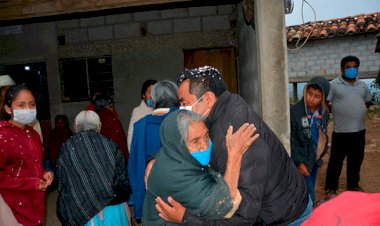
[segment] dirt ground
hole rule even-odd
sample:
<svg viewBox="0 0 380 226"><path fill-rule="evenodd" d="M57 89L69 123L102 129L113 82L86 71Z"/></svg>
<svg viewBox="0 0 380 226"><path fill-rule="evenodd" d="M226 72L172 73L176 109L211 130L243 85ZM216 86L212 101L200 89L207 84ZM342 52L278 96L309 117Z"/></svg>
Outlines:
<svg viewBox="0 0 380 226"><path fill-rule="evenodd" d="M364 190L365 192L374 193L380 193L380 172L379 168L380 160L380 105L372 106L368 114L366 121L366 139L365 154L363 162L361 168L360 177L361 175L360 185ZM325 179L329 155L327 153L323 166L319 170L317 177L316 188L316 201L323 199L325 195L324 190ZM346 162L344 164L340 178L339 185L338 194L346 190ZM332 123L330 128L332 129Z"/></svg>

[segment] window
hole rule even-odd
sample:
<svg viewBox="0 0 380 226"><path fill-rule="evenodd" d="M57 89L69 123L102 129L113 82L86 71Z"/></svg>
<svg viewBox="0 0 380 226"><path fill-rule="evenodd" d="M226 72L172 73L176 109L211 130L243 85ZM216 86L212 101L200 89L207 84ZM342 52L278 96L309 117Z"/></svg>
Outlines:
<svg viewBox="0 0 380 226"><path fill-rule="evenodd" d="M62 102L88 101L95 91L100 91L112 97L114 93L113 87L112 64L112 60L110 56L103 56L101 57L67 59L59 59L60 71L60 75L62 95Z"/></svg>

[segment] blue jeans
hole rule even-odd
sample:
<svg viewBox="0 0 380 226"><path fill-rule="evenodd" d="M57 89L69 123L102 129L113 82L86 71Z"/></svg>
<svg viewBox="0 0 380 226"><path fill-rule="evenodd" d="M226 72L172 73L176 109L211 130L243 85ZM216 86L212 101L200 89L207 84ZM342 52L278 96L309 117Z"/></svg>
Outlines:
<svg viewBox="0 0 380 226"><path fill-rule="evenodd" d="M303 222L309 218L312 212L313 204L312 200L311 199L309 195L309 200L306 208L302 215L297 219L291 223L289 224L287 225L289 226L300 226Z"/></svg>
<svg viewBox="0 0 380 226"><path fill-rule="evenodd" d="M317 164L314 164L312 171L311 171L309 176L305 177L308 190L308 191L313 204L315 201L315 186L316 180L318 169L318 168Z"/></svg>

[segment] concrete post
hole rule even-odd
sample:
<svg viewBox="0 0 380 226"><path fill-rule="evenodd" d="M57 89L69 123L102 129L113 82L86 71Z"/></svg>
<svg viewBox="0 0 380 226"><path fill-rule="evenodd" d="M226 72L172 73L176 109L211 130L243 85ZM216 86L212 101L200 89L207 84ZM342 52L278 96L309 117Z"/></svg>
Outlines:
<svg viewBox="0 0 380 226"><path fill-rule="evenodd" d="M292 83L293 87L293 102L294 104L298 102L298 91L297 86L298 88L297 82L293 82L295 83Z"/></svg>
<svg viewBox="0 0 380 226"><path fill-rule="evenodd" d="M254 4L256 28L258 53L258 78L260 86L261 114L263 119L272 129L280 139L290 154L290 125L289 102L288 83L287 52L287 46L285 36L285 25L284 0L255 0Z"/></svg>

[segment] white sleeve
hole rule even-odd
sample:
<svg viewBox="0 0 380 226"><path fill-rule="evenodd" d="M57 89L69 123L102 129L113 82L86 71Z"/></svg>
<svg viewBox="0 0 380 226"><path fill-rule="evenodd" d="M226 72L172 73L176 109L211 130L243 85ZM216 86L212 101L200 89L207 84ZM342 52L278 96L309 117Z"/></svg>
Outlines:
<svg viewBox="0 0 380 226"><path fill-rule="evenodd" d="M138 119L137 109L135 107L132 112L132 113L130 121L128 130L127 135L127 141L128 149L130 152L130 148L133 134L133 126L134 124Z"/></svg>

